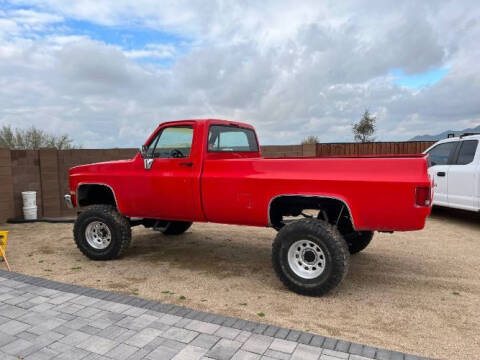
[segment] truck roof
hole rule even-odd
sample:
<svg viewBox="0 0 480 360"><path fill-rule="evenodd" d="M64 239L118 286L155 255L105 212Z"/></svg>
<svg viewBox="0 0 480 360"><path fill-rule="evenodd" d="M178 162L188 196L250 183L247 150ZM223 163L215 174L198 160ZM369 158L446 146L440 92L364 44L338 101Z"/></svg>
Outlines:
<svg viewBox="0 0 480 360"><path fill-rule="evenodd" d="M163 122L160 124L173 124L178 122L191 121L202 123L200 122L211 124L220 124L233 126L237 126L247 128L253 129L255 128L251 125L246 123L229 120L222 119L208 118L205 118L201 119L188 119L169 121Z"/></svg>
<svg viewBox="0 0 480 360"><path fill-rule="evenodd" d="M467 133L465 134L460 134L456 136L452 136L445 139L440 139L442 140L437 141L437 143L441 143L453 141L464 140L480 140L480 134L476 133Z"/></svg>
<svg viewBox="0 0 480 360"><path fill-rule="evenodd" d="M463 134L456 136L443 139L440 140L435 143L436 144L449 142L461 140L480 140L480 134L466 134L462 135Z"/></svg>
<svg viewBox="0 0 480 360"><path fill-rule="evenodd" d="M480 134L463 134L465 135L460 135L439 140L430 146L425 150L423 152L424 154L431 150L434 147L438 145L443 143L454 142L462 140L479 140L480 142Z"/></svg>

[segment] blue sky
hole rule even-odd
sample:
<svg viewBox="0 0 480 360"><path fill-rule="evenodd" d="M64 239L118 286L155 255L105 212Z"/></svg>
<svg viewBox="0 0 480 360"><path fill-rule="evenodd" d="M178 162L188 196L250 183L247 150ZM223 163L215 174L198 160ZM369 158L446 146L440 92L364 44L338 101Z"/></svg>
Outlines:
<svg viewBox="0 0 480 360"><path fill-rule="evenodd" d="M151 48L152 44L169 45L174 51L171 56L160 57L158 56L148 56L148 52L134 60L138 62L151 63L161 66L168 66L173 64L176 58L187 52L191 44L192 40L180 35L151 29L146 27L132 25L124 26L105 26L82 20L67 20L64 24L67 28L65 33L71 35L81 35L111 45L115 45L120 47L125 51L139 51Z"/></svg>
<svg viewBox="0 0 480 360"><path fill-rule="evenodd" d="M186 38L175 34L150 29L146 27L132 25L128 26L103 26L91 22L80 20L75 20L69 19L63 24L69 29L65 32L74 35L85 35L97 40L110 44L121 46L127 49L140 49L151 43L159 43L174 44L179 46L190 41Z"/></svg>
<svg viewBox="0 0 480 360"><path fill-rule="evenodd" d="M405 74L404 70L398 69L392 69L390 72L393 78L393 82L395 85L402 86L414 89L420 89L425 87L434 85L442 79L448 74L449 70L448 68L433 68L424 72L415 74Z"/></svg>

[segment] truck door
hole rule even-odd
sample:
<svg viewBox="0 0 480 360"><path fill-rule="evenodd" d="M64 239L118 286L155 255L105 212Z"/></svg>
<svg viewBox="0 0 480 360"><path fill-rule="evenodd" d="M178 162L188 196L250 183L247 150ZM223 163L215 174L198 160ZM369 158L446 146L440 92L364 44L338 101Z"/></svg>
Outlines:
<svg viewBox="0 0 480 360"><path fill-rule="evenodd" d="M199 186L200 161L194 161L194 156L191 152L194 139L194 124L187 123L162 127L148 145L145 158L140 160L138 175L138 179L132 179L132 183L136 184L137 189L132 189L137 195L135 207L139 216L169 220L195 220L198 216L198 191L195 187Z"/></svg>
<svg viewBox="0 0 480 360"><path fill-rule="evenodd" d="M435 205L448 206L448 185L447 178L451 160L454 154L455 149L458 142L456 139L452 141L438 144L428 151L429 157L429 167L428 172L430 176L434 181L434 197L433 202Z"/></svg>
<svg viewBox="0 0 480 360"><path fill-rule="evenodd" d="M469 210L478 210L477 197L479 180L478 177L478 156L476 156L478 145L478 140L463 140L459 142L452 164L449 167L447 180L448 184L448 200L449 206Z"/></svg>

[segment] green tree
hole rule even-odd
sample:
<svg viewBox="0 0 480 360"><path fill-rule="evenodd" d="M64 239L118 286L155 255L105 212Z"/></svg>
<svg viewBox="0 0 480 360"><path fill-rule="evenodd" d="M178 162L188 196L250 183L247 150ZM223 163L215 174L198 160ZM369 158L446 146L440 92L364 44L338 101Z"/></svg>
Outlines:
<svg viewBox="0 0 480 360"><path fill-rule="evenodd" d="M308 144L315 144L319 143L319 139L318 136L310 135L312 136L307 136L301 143L301 145Z"/></svg>
<svg viewBox="0 0 480 360"><path fill-rule="evenodd" d="M32 126L30 129L12 129L12 127L8 125L4 125L0 130L0 148L5 148L23 150L36 150L42 148L55 148L59 150L78 148L78 146L73 145L73 141L67 134L59 135L53 135L45 132Z"/></svg>
<svg viewBox="0 0 480 360"><path fill-rule="evenodd" d="M358 141L363 143L367 142L371 142L376 139L372 136L375 132L376 128L376 117L369 113L368 109L366 109L361 119L358 123L353 124L352 130L353 132L355 141Z"/></svg>

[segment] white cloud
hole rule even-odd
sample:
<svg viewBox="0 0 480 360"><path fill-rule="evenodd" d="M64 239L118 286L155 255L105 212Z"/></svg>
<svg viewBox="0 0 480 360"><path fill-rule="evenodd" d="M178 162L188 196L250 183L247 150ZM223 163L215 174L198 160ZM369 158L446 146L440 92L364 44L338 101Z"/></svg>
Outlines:
<svg viewBox="0 0 480 360"><path fill-rule="evenodd" d="M170 59L174 58L177 54L176 47L170 44L147 44L143 49L131 50L127 50L123 52L127 58L138 59L145 59L143 58L152 59Z"/></svg>
<svg viewBox="0 0 480 360"><path fill-rule="evenodd" d="M45 31L52 28L56 24L61 22L65 19L59 15L37 11L21 9L17 10L0 11L0 39L9 36L31 36L40 31Z"/></svg>
<svg viewBox="0 0 480 360"><path fill-rule="evenodd" d="M250 122L256 125L263 143L297 143L307 135L318 135L322 141L347 141L352 139L350 128L367 107L377 116L379 139L406 139L420 133L434 133L450 128L462 128L480 123L480 104L477 99L480 88L480 74L478 70L480 23L476 2L445 1L388 3L384 1L362 2L275 1L255 2L198 2L178 1L160 4L156 1L69 1L18 1L23 5L34 4L31 10L0 9L0 125L7 123L17 126L35 125L54 132L67 132L84 147L123 146L139 146L159 121L196 117L224 117ZM86 33L75 32L62 22L67 19L82 20L116 28L157 29L188 38L191 42L179 52L178 44L153 40L140 48L128 48L91 39ZM452 69L446 77L431 87L415 90L394 86L389 71L397 67L408 73L418 73L440 66ZM156 65L155 60L173 62L171 67Z"/></svg>

